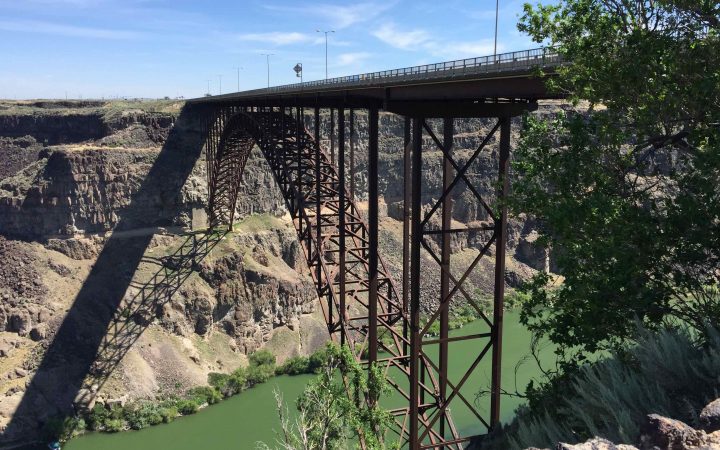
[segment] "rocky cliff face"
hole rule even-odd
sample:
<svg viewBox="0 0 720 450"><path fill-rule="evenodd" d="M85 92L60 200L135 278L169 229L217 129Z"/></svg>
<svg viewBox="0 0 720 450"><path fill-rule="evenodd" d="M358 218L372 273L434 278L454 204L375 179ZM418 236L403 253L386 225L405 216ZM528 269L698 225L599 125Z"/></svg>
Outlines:
<svg viewBox="0 0 720 450"><path fill-rule="evenodd" d="M82 358L63 358L61 367L51 361L60 327L79 302L92 302L82 314L82 329L108 328L100 348L107 344L124 356L118 362L115 351L99 351L92 374L99 389L96 395L105 399L146 397L204 384L210 371L228 371L244 363L247 354L263 346L272 348L281 360L292 355L310 353L327 338L323 323L315 311L316 296L282 199L268 170L249 171L244 180L249 189L241 210L244 220L217 243L210 255L200 259L191 276L183 279L167 261L186 240L175 232L191 227L194 215L206 204L205 165L203 158L187 162L194 149L185 148L191 134L200 132L196 123L184 123L172 128L178 119L179 105L167 104L135 107L118 111L116 105L70 105L75 111L21 104L16 114L0 109L0 227L0 424L4 427L20 409L28 426L14 427L15 435L3 434L5 440L29 433L34 423L58 412L55 400L78 389L80 385L65 385L61 373L82 373ZM52 396L34 394L30 410L23 402L29 385ZM109 324L100 318L117 309ZM181 173L180 179L168 179L165 173ZM144 241L140 253L131 249ZM108 255L110 242L117 257ZM177 290L166 287L173 282L178 284ZM129 283L117 283L118 278L127 278ZM72 377L70 384L83 381ZM165 170L175 164L179 169Z"/></svg>
<svg viewBox="0 0 720 450"><path fill-rule="evenodd" d="M6 424L20 403L29 380L40 366L54 336L74 303L91 296L98 311L118 311L110 323L96 323L112 335L113 326L125 321L139 332L120 361L112 361L97 394L107 399L129 392L133 397L143 397L204 383L209 371L226 371L244 363L245 355L265 345L281 358L314 350L327 336L317 307L317 297L283 199L261 152L255 148L247 164L237 206L239 225L195 265L187 279L174 276L173 254L186 238L172 233L197 223L206 202L205 162L202 156L196 161L188 142L197 137L199 124L179 121L180 105L171 102L158 104L62 103L0 105L0 278L0 425ZM380 128L381 251L393 272L401 271L402 159L402 118L382 113ZM537 236L533 223L519 216L510 222L507 280L512 287L546 264L545 254L531 245ZM464 164L494 123L486 120L457 121L454 144L456 162ZM442 156L426 141L423 200L426 210L439 197L442 180ZM464 223L482 223L490 219L462 182L453 192L453 220ZM356 193L362 210L367 190L366 115L356 114ZM496 155L487 149L467 174L482 195L491 199L497 170ZM454 268L467 267L487 238L479 232L452 242ZM141 251L108 269L108 241L116 248L132 247L139 236L148 236ZM492 260L485 259L469 281L473 291L492 292ZM421 279L424 305L437 302L436 275ZM170 273L172 283L182 279L169 298L144 297L167 288L168 281L158 281L157 272ZM43 410L36 418L53 414L52 400L38 400ZM177 166L182 176L168 178L158 167ZM434 263L423 261L428 274L439 269ZM66 390L47 377L48 389ZM97 320L91 310L83 320ZM95 286L88 295L87 284L92 279ZM117 278L128 278L128 284L115 283ZM141 311L133 306L142 297ZM120 297L119 307L110 299ZM553 112L554 105L540 112Z"/></svg>

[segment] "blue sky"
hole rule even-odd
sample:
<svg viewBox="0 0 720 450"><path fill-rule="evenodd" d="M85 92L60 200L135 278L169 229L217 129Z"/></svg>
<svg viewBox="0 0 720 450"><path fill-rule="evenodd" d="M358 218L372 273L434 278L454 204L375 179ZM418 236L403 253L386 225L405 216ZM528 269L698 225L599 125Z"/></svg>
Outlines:
<svg viewBox="0 0 720 450"><path fill-rule="evenodd" d="M376 0L345 2L320 1L256 0L0 0L0 98L68 98L200 96L206 92L209 79L211 93L236 91L238 83L236 67L240 66L240 90L266 86L267 78L265 53L270 53L270 78L273 85L297 82L292 68L298 61L303 63L305 81L325 78L325 36L315 30L336 30L329 37L329 77L492 54L496 0ZM528 37L518 32L515 25L525 0L500 0L498 53L535 47Z"/></svg>

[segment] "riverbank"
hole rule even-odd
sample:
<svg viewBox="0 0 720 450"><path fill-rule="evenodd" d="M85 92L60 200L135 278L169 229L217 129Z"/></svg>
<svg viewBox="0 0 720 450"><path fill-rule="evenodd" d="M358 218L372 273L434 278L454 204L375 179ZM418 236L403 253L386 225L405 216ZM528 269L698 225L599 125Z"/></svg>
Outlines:
<svg viewBox="0 0 720 450"><path fill-rule="evenodd" d="M280 428L273 391L277 389L282 393L290 412L294 413L295 400L312 376L308 375L289 376L282 375L219 403L206 408L191 416L179 418L169 424L163 424L138 431L130 431L112 434L90 433L72 440L65 446L66 450L128 450L155 450L159 448L170 448L177 450L247 448L259 441L272 444ZM521 363L527 358L531 336L519 322L518 313L509 310L506 314L504 330L503 386L506 391L514 391L516 386L522 390L530 379L542 375L533 362ZM463 394L472 399L480 391L488 388L490 377L490 359L481 362L478 370L462 389ZM470 430L482 433L485 429L477 430L477 421L469 412L456 408L452 413L460 430ZM501 410L502 420L507 423L514 415L514 409L522 403L522 398L505 397ZM453 335L478 333L486 327L481 320L466 324L461 330L452 331ZM470 365L470 358L458 358L451 360L451 374L456 376ZM456 354L472 355L478 349L473 349L471 341L459 341ZM552 349L546 347L541 354L541 358L547 365L552 359ZM392 396L382 400L387 408L401 400ZM481 413L487 413L487 408L481 408ZM521 362L517 374L515 368ZM479 404L485 404L481 397Z"/></svg>

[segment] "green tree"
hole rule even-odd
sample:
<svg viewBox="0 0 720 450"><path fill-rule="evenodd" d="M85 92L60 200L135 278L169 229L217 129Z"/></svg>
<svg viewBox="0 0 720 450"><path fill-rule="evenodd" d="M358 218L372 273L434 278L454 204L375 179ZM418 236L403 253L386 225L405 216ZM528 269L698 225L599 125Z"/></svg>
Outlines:
<svg viewBox="0 0 720 450"><path fill-rule="evenodd" d="M291 420L288 411L280 393L275 392L282 429L278 443L280 447L286 450L327 450L348 448L349 433L354 432L357 438L362 437L368 449L385 449L384 434L392 419L391 415L380 407L378 400L383 393L387 393L389 388L381 370L375 365L367 372L356 361L349 348L328 344L322 352L316 352L315 355L323 355L324 361L317 377L308 384L297 401L298 416L295 421ZM344 387L343 376L350 387L349 391Z"/></svg>
<svg viewBox="0 0 720 450"><path fill-rule="evenodd" d="M554 5L526 5L518 27L537 42L552 44L568 62L548 82L550 89L568 95L576 109L553 117L527 117L513 165L518 175L511 207L517 212L527 212L539 219L545 232L540 243L550 248L563 277L562 282L540 273L525 287L531 297L523 305L522 320L530 329L556 343L562 361L571 366L583 361L589 352L616 348L633 334L636 318L652 329L678 319L702 331L706 321L720 322L720 298L717 290L720 267L720 54L720 6L713 0L563 0Z"/></svg>

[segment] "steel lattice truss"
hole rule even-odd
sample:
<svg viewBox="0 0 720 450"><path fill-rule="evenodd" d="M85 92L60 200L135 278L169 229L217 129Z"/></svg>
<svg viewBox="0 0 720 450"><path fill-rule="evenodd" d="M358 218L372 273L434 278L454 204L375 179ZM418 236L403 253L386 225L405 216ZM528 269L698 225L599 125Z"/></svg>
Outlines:
<svg viewBox="0 0 720 450"><path fill-rule="evenodd" d="M450 404L461 403L477 418L478 428L496 426L499 417L500 347L501 337L506 215L504 208L493 212L466 173L485 147L500 130L500 195L506 195L510 118L501 117L470 158L461 165L453 156L453 119L444 119L442 142L423 118L406 119L404 155L405 161L405 208L403 262L403 295L399 296L388 267L378 253L378 109L369 108L368 179L368 221L361 215L346 184L345 141L345 110L337 107L337 162L333 143L330 156L321 147L319 108L314 109L314 135L305 130L303 108L218 106L207 115L205 144L209 190L210 228L232 227L242 173L251 150L256 145L262 150L287 204L316 287L329 333L336 341L348 345L360 362L375 362L384 368L387 380L406 406L393 409L396 425L393 431L411 448L459 448L476 436L461 436L450 415ZM463 285L494 244L496 261L494 317L487 318ZM421 211L423 134L430 138L443 156L443 186L441 196L423 216ZM491 225L453 229L451 225L451 191L463 182L492 220ZM462 387L490 352L493 360L491 406L490 417L483 416L476 405L461 392ZM449 308L452 300L458 296L474 306L487 326L489 331L469 336L449 337ZM421 247L440 266L440 287L438 308L426 317L420 316L420 257ZM454 234L479 232L489 236L469 267L459 274L453 274L450 265L450 237ZM460 378L451 380L448 374L448 357L451 342L478 339L478 352L468 357L468 368ZM436 321L440 326L440 337L426 340L427 332ZM435 214L441 214L441 227L430 227L430 221ZM426 239L440 236L439 254ZM439 346L439 358L433 359L425 348ZM350 110L351 156L353 141L353 114ZM332 121L331 142L336 132Z"/></svg>

